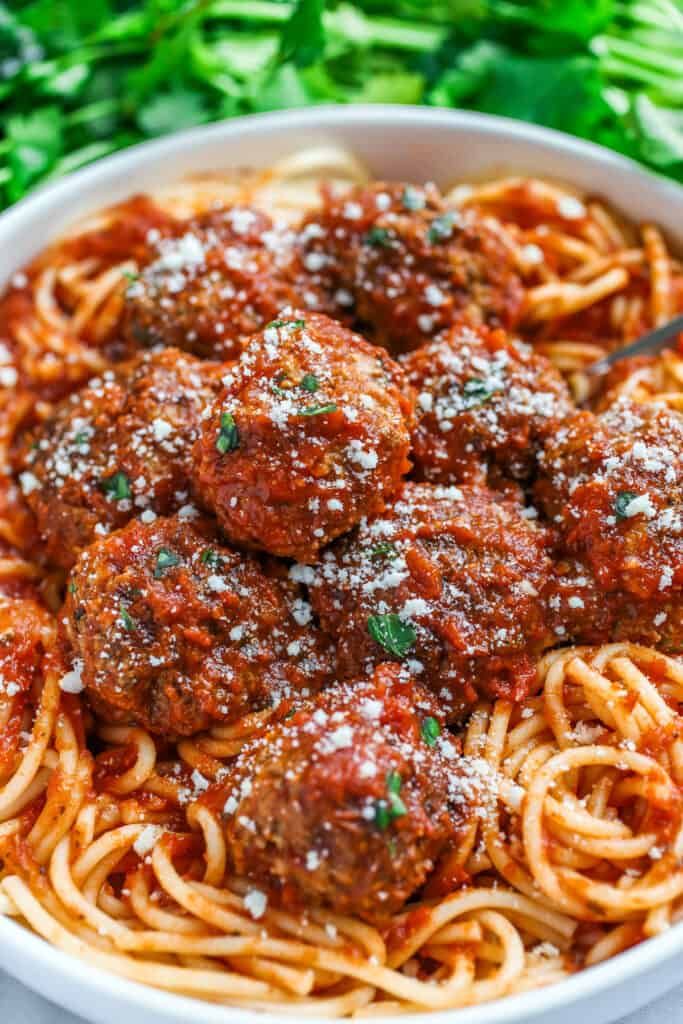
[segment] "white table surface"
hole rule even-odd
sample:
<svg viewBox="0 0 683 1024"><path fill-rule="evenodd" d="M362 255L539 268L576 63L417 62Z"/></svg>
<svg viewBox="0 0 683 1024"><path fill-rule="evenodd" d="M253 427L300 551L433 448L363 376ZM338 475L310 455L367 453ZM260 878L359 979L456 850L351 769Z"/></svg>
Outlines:
<svg viewBox="0 0 683 1024"><path fill-rule="evenodd" d="M0 970L0 1021L4 1024L84 1024L83 1020L67 1012L56 1008L53 1004L34 994ZM683 1024L683 984L666 996L622 1020L619 1024Z"/></svg>

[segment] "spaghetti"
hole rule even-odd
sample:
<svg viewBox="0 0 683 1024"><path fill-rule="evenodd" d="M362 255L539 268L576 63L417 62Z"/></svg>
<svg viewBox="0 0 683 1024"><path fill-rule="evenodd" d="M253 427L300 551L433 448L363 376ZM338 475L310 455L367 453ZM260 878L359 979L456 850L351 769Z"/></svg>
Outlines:
<svg viewBox="0 0 683 1024"><path fill-rule="evenodd" d="M16 274L0 306L0 440L4 470L0 492L0 908L70 955L134 981L231 1005L312 1016L377 1016L466 1006L559 981L670 927L683 917L683 665L669 654L631 642L553 647L537 661L536 682L526 700L482 695L451 735L459 742L474 813L417 896L380 926L314 904L302 911L274 900L255 907L253 884L233 871L223 815L204 793L228 777L239 753L279 718L273 709L254 711L174 741L92 711L77 677L66 673L56 628L66 580L62 569L35 561L35 528L11 468L19 437L49 419L55 402L113 366L129 281L171 222L223 205L249 204L293 225L319 203L319 184L334 188L367 182L366 172L350 155L324 149L301 154L264 174L232 180L202 180L159 191L153 200L137 199L97 216ZM510 178L479 185L459 185L444 197L448 210L474 210L511 254L525 293L517 333L554 363L580 395L582 368L683 308L683 271L656 227L627 225L603 204L534 178ZM673 352L618 372L603 402L620 397L681 410L683 374L680 354Z"/></svg>

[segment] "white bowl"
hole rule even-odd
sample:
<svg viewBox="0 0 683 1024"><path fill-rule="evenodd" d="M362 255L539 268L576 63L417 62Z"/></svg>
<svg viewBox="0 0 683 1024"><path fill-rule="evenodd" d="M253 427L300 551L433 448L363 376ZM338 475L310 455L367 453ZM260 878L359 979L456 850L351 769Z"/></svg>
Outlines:
<svg viewBox="0 0 683 1024"><path fill-rule="evenodd" d="M467 113L408 107L326 107L251 117L209 126L138 146L96 164L37 192L0 217L0 283L78 218L135 192L171 183L189 174L246 167L265 167L282 157L323 142L341 143L353 151L380 178L435 181L441 184L514 172L554 178L603 197L634 221L653 220L665 229L672 243L683 249L683 189L606 150L559 133L509 120ZM0 918L0 966L52 1001L98 1024L222 1024L226 1022L291 1021L291 1017L275 1017L211 1004L158 991L106 974L54 949L14 921ZM582 1016L593 1024L606 1024L659 996L680 981L683 958L683 924L666 933L554 986L471 1008L430 1014L429 1024L541 1024L572 1024Z"/></svg>

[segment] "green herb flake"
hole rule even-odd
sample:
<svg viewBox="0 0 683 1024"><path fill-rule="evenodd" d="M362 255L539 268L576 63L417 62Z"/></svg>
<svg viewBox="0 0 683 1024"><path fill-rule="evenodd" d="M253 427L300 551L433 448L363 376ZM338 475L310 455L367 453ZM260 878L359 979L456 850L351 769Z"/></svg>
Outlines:
<svg viewBox="0 0 683 1024"><path fill-rule="evenodd" d="M627 518L627 510L632 501L636 499L639 495L634 492L628 491L620 491L617 495L615 502L614 508L617 520L623 520Z"/></svg>
<svg viewBox="0 0 683 1024"><path fill-rule="evenodd" d="M429 242L436 243L446 240L451 236L455 222L455 214L451 213L446 213L435 218L432 222L428 230L427 235Z"/></svg>
<svg viewBox="0 0 683 1024"><path fill-rule="evenodd" d="M391 237L388 229L379 227L372 227L366 234L364 238L365 244L375 247L388 247L391 242Z"/></svg>
<svg viewBox="0 0 683 1024"><path fill-rule="evenodd" d="M205 565L209 566L211 568L219 568L222 564L222 560L214 550L209 548L203 550L200 556L200 562Z"/></svg>
<svg viewBox="0 0 683 1024"><path fill-rule="evenodd" d="M422 721L420 730L423 741L430 747L434 746L441 732L441 726L436 718L429 716Z"/></svg>
<svg viewBox="0 0 683 1024"><path fill-rule="evenodd" d="M136 626L134 619L130 615L125 605L121 604L119 608L119 613L120 621L126 631L130 632L135 630Z"/></svg>
<svg viewBox="0 0 683 1024"><path fill-rule="evenodd" d="M123 277L131 284L136 283L140 278L140 273L134 272L127 270L123 270Z"/></svg>
<svg viewBox="0 0 683 1024"><path fill-rule="evenodd" d="M424 209L426 202L425 195L418 190L411 186L407 186L404 190L401 199L402 205L406 210L413 211L418 211Z"/></svg>
<svg viewBox="0 0 683 1024"><path fill-rule="evenodd" d="M386 776L387 798L377 801L375 808L375 814L374 821L377 828L381 831L385 831L394 820L407 814L408 810L400 795L402 780L399 772L393 770Z"/></svg>
<svg viewBox="0 0 683 1024"><path fill-rule="evenodd" d="M300 386L306 391L310 393L314 393L318 391L319 387L319 381L315 375L308 373L303 376L300 382Z"/></svg>
<svg viewBox="0 0 683 1024"><path fill-rule="evenodd" d="M182 563L178 554L167 548L161 547L158 552L153 575L155 579L161 579L167 570Z"/></svg>
<svg viewBox="0 0 683 1024"><path fill-rule="evenodd" d="M71 581L68 585L68 592L74 596L77 592L77 587L75 583L76 582Z"/></svg>
<svg viewBox="0 0 683 1024"><path fill-rule="evenodd" d="M220 428L216 440L216 448L221 455L239 448L239 433L233 415L227 412L221 413Z"/></svg>
<svg viewBox="0 0 683 1024"><path fill-rule="evenodd" d="M384 540L371 549L371 558L395 557L398 553L396 547L390 542Z"/></svg>
<svg viewBox="0 0 683 1024"><path fill-rule="evenodd" d="M73 439L74 445L79 446L87 445L90 439L88 432L84 430L77 432Z"/></svg>
<svg viewBox="0 0 683 1024"><path fill-rule="evenodd" d="M368 630L372 638L386 650L398 658L403 658L416 642L416 634L415 629L411 623L405 622L395 613L382 614L370 616L367 621Z"/></svg>
<svg viewBox="0 0 683 1024"><path fill-rule="evenodd" d="M132 493L129 478L123 471L118 471L101 480L100 488L105 495L115 501L120 501L132 498Z"/></svg>
<svg viewBox="0 0 683 1024"><path fill-rule="evenodd" d="M305 319L295 319L291 320L285 319L277 319L270 322L266 325L266 329L271 328L284 328L297 329L304 328L306 323Z"/></svg>
<svg viewBox="0 0 683 1024"><path fill-rule="evenodd" d="M298 413L299 416L306 416L308 417L322 415L333 413L337 411L337 407L336 403L326 403L328 404L307 407Z"/></svg>
<svg viewBox="0 0 683 1024"><path fill-rule="evenodd" d="M463 395L467 399L470 406L483 404L490 399L497 389L482 379L472 378L464 383L463 390Z"/></svg>

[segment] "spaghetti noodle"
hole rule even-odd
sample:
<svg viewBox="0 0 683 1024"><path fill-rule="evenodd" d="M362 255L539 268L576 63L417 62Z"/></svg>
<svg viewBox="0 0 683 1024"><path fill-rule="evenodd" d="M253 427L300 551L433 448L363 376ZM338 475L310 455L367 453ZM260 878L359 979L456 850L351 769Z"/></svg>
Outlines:
<svg viewBox="0 0 683 1024"><path fill-rule="evenodd" d="M581 967L589 967L676 923L683 915L683 665L667 653L633 643L553 647L538 660L536 683L525 700L481 697L451 734L460 744L474 812L417 897L380 926L314 904L302 910L270 900L255 908L253 883L234 872L221 811L203 794L229 776L239 753L279 718L273 709L255 711L172 742L92 710L77 677L67 675L56 633L66 577L61 569L35 560L35 528L11 469L18 438L50 417L55 402L112 367L130 279L172 222L216 207L247 203L293 225L319 203L319 186L365 184L368 174L351 156L326 149L303 153L263 174L228 181L207 179L169 188L98 215L16 274L0 306L0 440L4 470L0 495L0 908L70 955L134 981L231 1005L316 1016L374 1016L466 1006L559 981ZM582 368L683 308L683 271L656 227L627 225L603 204L534 178L508 178L481 185L457 186L444 197L448 210L474 210L511 253L525 293L518 334L553 362L580 394ZM682 409L682 356L672 352L619 372L603 402L620 397Z"/></svg>

